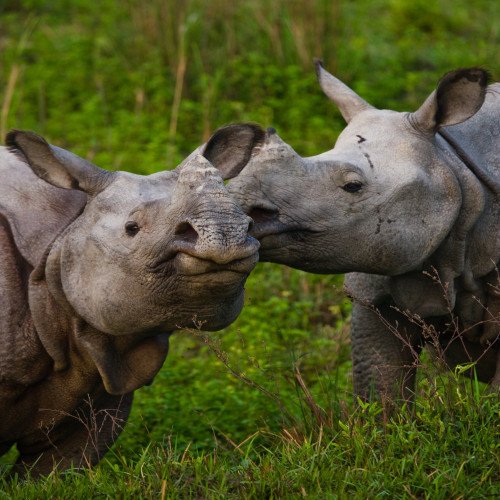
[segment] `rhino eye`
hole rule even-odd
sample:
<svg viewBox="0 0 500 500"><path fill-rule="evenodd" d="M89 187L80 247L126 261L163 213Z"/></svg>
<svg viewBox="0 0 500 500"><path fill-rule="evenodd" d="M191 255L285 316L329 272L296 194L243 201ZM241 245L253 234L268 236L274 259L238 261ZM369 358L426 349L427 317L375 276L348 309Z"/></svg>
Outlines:
<svg viewBox="0 0 500 500"><path fill-rule="evenodd" d="M127 221L125 224L125 231L127 235L132 237L136 235L139 231L140 229L137 223L133 221Z"/></svg>
<svg viewBox="0 0 500 500"><path fill-rule="evenodd" d="M352 181L354 182L349 182L345 184L342 188L343 189L347 192L351 193L358 192L362 187L362 183L357 181Z"/></svg>

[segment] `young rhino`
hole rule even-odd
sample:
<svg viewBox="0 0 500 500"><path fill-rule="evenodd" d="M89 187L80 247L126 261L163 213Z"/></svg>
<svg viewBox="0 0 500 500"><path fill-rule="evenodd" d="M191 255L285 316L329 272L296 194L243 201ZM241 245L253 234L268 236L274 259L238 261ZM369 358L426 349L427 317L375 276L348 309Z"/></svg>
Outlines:
<svg viewBox="0 0 500 500"><path fill-rule="evenodd" d="M116 439L130 412L133 390L150 383L167 357L169 333L180 327L200 326L208 331L223 328L235 320L243 305L244 282L258 260L258 241L248 235L250 219L227 194L221 175L227 178L236 165L245 163L262 135L258 128L232 126L221 130L176 169L147 176L105 171L65 150L50 145L34 133L14 131L7 136L8 149L0 147L0 455L16 443L20 454L15 471L32 465L34 474L48 473L56 464L61 468L96 464Z"/></svg>
<svg viewBox="0 0 500 500"><path fill-rule="evenodd" d="M277 262L314 273L346 273L346 288L354 299L352 318L352 351L355 392L366 398L372 389L382 396L410 398L414 390L416 357L431 330L437 335L449 365L477 360L476 371L481 380L500 385L500 372L495 373L496 357L500 355L500 291L497 268L500 256L500 84L487 85L487 74L479 69L458 70L445 75L436 89L415 113L404 113L375 109L345 85L331 75L318 62L317 69L320 85L328 97L336 103L348 124L332 150L311 158L302 158L270 128L264 143L236 179L230 182L229 191L254 220L253 234L261 241L260 260ZM450 309L460 322L451 322ZM393 326L398 321L397 335Z"/></svg>

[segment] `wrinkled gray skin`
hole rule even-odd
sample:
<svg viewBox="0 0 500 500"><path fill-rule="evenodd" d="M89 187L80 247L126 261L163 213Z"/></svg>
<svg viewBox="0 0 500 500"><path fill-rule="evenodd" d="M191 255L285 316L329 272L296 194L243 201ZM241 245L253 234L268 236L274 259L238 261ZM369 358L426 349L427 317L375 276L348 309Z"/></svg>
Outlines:
<svg viewBox="0 0 500 500"><path fill-rule="evenodd" d="M354 299L352 322L352 350L355 392L367 398L373 390L387 400L410 399L414 388L416 359L423 344L430 339L429 332L394 309L408 310L410 316L417 315L434 328L449 366L479 359L476 368L480 379L499 385L500 375L495 369L499 348L500 300L500 290L496 268L500 255L500 83L486 87L487 75L478 69L450 72L415 113L405 113L375 109L317 63L319 83L328 97L336 103L348 123L332 150L311 158L302 158L271 129L259 151L229 185L230 192L254 220L253 234L261 241L260 260L276 262L314 273L347 273L345 286ZM450 322L450 308L459 320L457 329ZM425 273L434 274L434 268L439 276L441 286ZM390 327L397 321L399 338Z"/></svg>
<svg viewBox="0 0 500 500"><path fill-rule="evenodd" d="M97 463L118 436L128 416L134 390L151 382L167 355L169 333L178 328L196 326L206 330L222 329L236 318L242 308L244 282L258 259L258 241L248 235L250 220L229 196L223 182L237 165L245 163L262 134L257 128L235 126L223 128L176 169L147 176L105 171L68 152L48 144L34 133L14 131L7 136L8 148L0 148L0 454L16 443L20 456L14 470L21 472L30 465L34 475L48 473L53 467L88 466Z"/></svg>

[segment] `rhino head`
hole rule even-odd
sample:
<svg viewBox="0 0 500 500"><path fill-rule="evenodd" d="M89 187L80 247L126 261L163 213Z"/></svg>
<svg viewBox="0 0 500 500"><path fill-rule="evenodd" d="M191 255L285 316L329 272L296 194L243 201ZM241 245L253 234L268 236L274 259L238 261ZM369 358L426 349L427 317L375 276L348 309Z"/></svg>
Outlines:
<svg viewBox="0 0 500 500"><path fill-rule="evenodd" d="M145 176L124 172L108 172L63 149L50 145L41 137L31 132L13 131L8 135L7 144L44 181L60 189L52 191L56 197L71 190L73 203L76 198L80 208L73 221L56 235L30 277L30 305L41 341L55 361L56 369L64 369L67 363L68 340L62 334L58 340L58 331L77 328L77 337L98 366L109 393L122 394L138 387L152 378L163 362L168 344L164 333L178 328L195 326L207 330L222 329L236 318L242 307L245 280L257 262L259 242L248 234L251 220L228 195L223 181L243 167L264 134L258 127L241 125L220 129L206 145L199 148L176 169ZM134 355L121 363L115 363L118 351L132 342ZM135 373L128 377L127 370Z"/></svg>
<svg viewBox="0 0 500 500"><path fill-rule="evenodd" d="M348 124L339 137L333 149L313 157L303 158L278 137L274 129L268 129L265 141L240 174L229 185L230 192L254 220L253 235L261 241L260 260L277 262L310 272L334 273L355 271L387 275L400 275L418 267L438 249L457 220L464 196L449 154L437 145L439 138L435 135L441 127L459 123L474 115L484 102L487 74L479 69L460 70L447 74L418 110L414 113L375 109L317 63L318 78L323 91L337 105Z"/></svg>

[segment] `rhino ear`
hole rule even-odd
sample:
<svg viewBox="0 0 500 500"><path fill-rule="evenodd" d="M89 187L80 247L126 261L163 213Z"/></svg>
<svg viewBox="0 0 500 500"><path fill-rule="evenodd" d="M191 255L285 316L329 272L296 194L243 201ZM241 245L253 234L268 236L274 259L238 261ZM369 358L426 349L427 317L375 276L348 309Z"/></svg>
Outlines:
<svg viewBox="0 0 500 500"><path fill-rule="evenodd" d="M13 130L7 134L6 145L16 152L22 155L36 175L54 186L67 189L78 189L92 196L103 190L112 180L115 174L100 168L70 152L47 143L44 138L30 131Z"/></svg>
<svg viewBox="0 0 500 500"><path fill-rule="evenodd" d="M235 124L220 128L214 133L207 143L203 150L203 156L215 167L220 171L224 179L229 179L237 176L246 165L254 152L265 140L265 131L257 125L253 124Z"/></svg>
<svg viewBox="0 0 500 500"><path fill-rule="evenodd" d="M321 88L328 98L336 104L347 123L349 123L355 115L362 111L369 109L373 109L373 107L342 82L325 70L321 60L317 59L315 61L317 77Z"/></svg>
<svg viewBox="0 0 500 500"><path fill-rule="evenodd" d="M411 114L411 120L415 127L421 130L435 133L440 127L458 124L473 116L481 107L484 101L488 82L488 72L479 68L469 68L452 71L446 74L440 81L436 90L431 94L417 111Z"/></svg>

